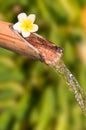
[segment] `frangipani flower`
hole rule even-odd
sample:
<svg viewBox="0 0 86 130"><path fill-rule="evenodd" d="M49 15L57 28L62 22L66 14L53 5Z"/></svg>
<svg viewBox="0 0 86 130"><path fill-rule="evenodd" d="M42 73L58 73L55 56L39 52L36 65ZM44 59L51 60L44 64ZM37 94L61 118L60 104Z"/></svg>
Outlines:
<svg viewBox="0 0 86 130"><path fill-rule="evenodd" d="M34 14L30 14L28 17L25 13L20 13L18 16L18 22L17 23L13 25L13 29L17 31L22 34L23 37L27 37L31 34L29 33L36 32L38 29L38 25L34 24L33 24L35 20L35 15Z"/></svg>

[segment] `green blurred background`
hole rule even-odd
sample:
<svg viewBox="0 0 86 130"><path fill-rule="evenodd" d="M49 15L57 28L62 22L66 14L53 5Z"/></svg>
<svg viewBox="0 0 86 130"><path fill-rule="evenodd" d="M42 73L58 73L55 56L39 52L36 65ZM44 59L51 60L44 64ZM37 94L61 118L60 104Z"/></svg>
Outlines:
<svg viewBox="0 0 86 130"><path fill-rule="evenodd" d="M7 50L0 48L0 130L86 130L86 118L83 114L75 99L74 95L68 88L63 78L58 75L53 69L44 64L34 60L28 59L22 56ZM17 22L17 16L20 12L24 12L28 14L28 15L32 13L36 14L37 18L35 23L39 24L39 29L38 33L58 45L64 48L63 60L68 67L71 71L76 77L86 92L86 0L6 0L0 0L0 20L14 23Z"/></svg>

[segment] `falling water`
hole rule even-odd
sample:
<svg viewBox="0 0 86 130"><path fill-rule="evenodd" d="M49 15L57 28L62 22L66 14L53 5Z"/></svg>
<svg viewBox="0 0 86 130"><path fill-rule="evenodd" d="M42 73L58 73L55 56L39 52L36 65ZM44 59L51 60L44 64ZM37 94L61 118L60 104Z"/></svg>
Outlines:
<svg viewBox="0 0 86 130"><path fill-rule="evenodd" d="M74 76L69 70L63 62L64 61L60 61L59 64L55 65L55 67L54 67L56 71L60 73L64 78L69 87L71 88L75 96L75 98L80 106L82 110L86 117L86 98L83 88L81 88L81 87L77 80Z"/></svg>

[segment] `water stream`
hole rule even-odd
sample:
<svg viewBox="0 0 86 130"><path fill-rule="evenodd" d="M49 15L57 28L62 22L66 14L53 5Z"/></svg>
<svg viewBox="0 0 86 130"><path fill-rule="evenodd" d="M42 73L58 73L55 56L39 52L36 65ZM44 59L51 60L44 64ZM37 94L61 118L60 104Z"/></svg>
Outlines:
<svg viewBox="0 0 86 130"><path fill-rule="evenodd" d="M75 98L77 101L85 116L86 116L86 96L84 92L83 88L81 88L81 87L77 80L74 76L69 70L66 66L63 61L60 61L59 64L55 65L55 67L54 67L57 73L58 71L64 78L69 87L71 88L75 96Z"/></svg>

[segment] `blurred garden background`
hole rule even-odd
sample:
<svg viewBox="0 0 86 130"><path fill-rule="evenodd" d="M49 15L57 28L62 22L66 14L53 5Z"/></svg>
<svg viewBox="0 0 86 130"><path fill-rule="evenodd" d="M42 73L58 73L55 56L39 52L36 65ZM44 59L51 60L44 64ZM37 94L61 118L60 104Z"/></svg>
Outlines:
<svg viewBox="0 0 86 130"><path fill-rule="evenodd" d="M74 94L70 91L62 77L59 76L53 69L46 65L38 61L32 60L7 50L0 48L0 130L86 130L86 118L83 114L75 99ZM17 15L21 12L27 13L27 15L32 14L36 14L36 23L39 27L38 35L39 34L51 41L60 46L64 49L63 58L65 63L71 71L76 77L85 91L86 91L86 0L27 0L0 0L0 20L15 23L17 22Z"/></svg>

